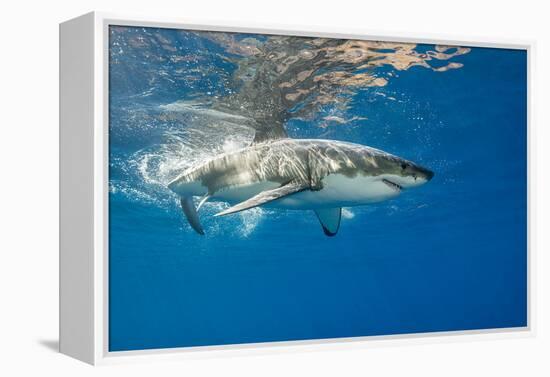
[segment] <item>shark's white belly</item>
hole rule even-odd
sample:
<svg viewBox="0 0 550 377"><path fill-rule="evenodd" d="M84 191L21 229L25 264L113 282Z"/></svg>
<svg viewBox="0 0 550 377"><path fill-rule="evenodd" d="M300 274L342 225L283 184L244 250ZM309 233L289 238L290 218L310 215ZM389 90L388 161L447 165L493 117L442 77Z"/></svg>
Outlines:
<svg viewBox="0 0 550 377"><path fill-rule="evenodd" d="M386 184L378 177L372 177L358 176L353 178L337 174L335 175L330 175L323 180L323 189L316 191L306 190L272 202L273 207L293 209L305 209L326 208L345 207L361 205L378 202L393 198L399 194L398 190L393 189Z"/></svg>
<svg viewBox="0 0 550 377"><path fill-rule="evenodd" d="M271 190L281 186L276 182L265 181L263 182L257 182L244 185L234 186L229 187L222 189L218 191L213 195L212 194L212 199L228 202L234 204L241 202L250 198L264 191Z"/></svg>
<svg viewBox="0 0 550 377"><path fill-rule="evenodd" d="M399 191L389 186L382 181L382 177L368 177L364 176L348 177L344 175L334 174L323 179L323 189L316 191L306 190L275 200L264 205L269 208L302 209L330 208L361 205L390 199L398 195ZM279 187L279 183L266 181L235 187L231 187L221 190L214 195L212 199L224 201L234 204L244 201L261 192Z"/></svg>

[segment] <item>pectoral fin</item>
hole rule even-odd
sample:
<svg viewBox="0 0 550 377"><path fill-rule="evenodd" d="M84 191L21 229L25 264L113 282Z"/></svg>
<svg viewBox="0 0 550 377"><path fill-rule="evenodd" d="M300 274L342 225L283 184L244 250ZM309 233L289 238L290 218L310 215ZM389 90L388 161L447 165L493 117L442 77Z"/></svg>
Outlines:
<svg viewBox="0 0 550 377"><path fill-rule="evenodd" d="M201 235L205 234L201 224L199 218L197 211L195 208L192 196L183 197L179 200L183 211L189 223L194 230Z"/></svg>
<svg viewBox="0 0 550 377"><path fill-rule="evenodd" d="M325 235L329 236L333 236L337 234L340 225L341 217L341 208L327 208L325 209L316 209L315 212L322 226Z"/></svg>
<svg viewBox="0 0 550 377"><path fill-rule="evenodd" d="M309 184L302 182L291 182L287 184L275 189L264 191L246 200L215 215L216 216L222 216L242 211L259 206L263 205L272 201L304 190L309 189Z"/></svg>

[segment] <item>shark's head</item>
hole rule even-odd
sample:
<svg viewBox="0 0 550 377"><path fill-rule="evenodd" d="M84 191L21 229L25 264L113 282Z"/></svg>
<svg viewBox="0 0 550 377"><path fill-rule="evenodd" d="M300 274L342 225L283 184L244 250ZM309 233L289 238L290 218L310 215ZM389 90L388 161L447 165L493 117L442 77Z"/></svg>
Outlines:
<svg viewBox="0 0 550 377"><path fill-rule="evenodd" d="M431 180L434 175L434 173L428 169L412 162L392 155L387 155L378 157L379 165L383 165L383 173L379 175L383 182L391 186L392 185L399 189L406 188L410 188L422 185Z"/></svg>

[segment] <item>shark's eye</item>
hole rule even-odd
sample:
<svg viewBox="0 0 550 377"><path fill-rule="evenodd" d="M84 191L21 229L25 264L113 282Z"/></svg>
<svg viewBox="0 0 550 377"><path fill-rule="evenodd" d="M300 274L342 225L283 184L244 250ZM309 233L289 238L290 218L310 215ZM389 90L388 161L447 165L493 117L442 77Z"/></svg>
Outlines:
<svg viewBox="0 0 550 377"><path fill-rule="evenodd" d="M403 164L402 162L401 167L404 171L405 170L407 166L404 162Z"/></svg>

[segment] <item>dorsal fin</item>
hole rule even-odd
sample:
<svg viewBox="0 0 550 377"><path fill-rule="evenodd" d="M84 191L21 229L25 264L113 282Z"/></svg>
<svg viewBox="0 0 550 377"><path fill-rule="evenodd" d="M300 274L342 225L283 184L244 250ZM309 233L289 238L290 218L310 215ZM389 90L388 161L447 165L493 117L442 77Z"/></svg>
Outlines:
<svg viewBox="0 0 550 377"><path fill-rule="evenodd" d="M274 140L288 138L286 131L283 127L275 127L270 129L266 128L259 128L255 130L254 138L251 144L256 144L264 142L271 140Z"/></svg>

